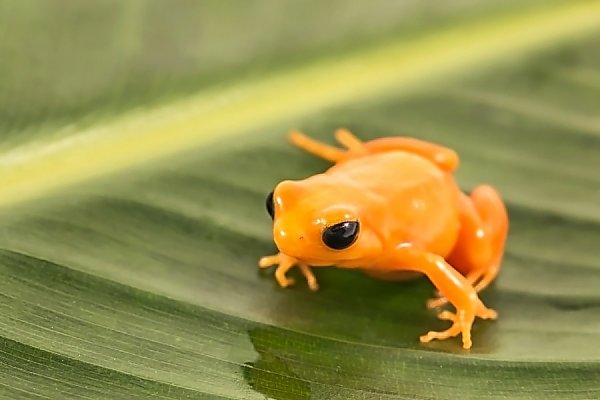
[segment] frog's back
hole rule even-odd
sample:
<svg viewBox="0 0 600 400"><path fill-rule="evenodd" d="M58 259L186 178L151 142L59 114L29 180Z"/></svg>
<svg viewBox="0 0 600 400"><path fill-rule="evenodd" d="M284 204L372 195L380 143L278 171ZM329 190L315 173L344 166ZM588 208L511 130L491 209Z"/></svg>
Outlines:
<svg viewBox="0 0 600 400"><path fill-rule="evenodd" d="M415 154L403 151L391 151L386 153L372 154L339 163L331 167L326 173L331 176L347 178L360 185L380 193L385 192L391 194L396 191L404 192L407 188L421 185L426 181L433 179L439 179L445 173L427 159ZM394 181L394 185L389 184Z"/></svg>
<svg viewBox="0 0 600 400"><path fill-rule="evenodd" d="M386 220L392 221L391 238L398 242L418 243L441 255L447 254L453 249L459 227L457 206L458 190L452 175L443 171L430 161L418 155L402 151L392 151L383 153L370 155L340 163L330 168L326 173L331 178L344 182L385 202Z"/></svg>

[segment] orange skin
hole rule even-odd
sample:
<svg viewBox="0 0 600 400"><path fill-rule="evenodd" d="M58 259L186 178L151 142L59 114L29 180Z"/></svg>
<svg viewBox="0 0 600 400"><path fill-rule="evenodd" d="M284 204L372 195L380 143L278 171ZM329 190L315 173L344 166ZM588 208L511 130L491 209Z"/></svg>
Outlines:
<svg viewBox="0 0 600 400"><path fill-rule="evenodd" d="M317 142L297 132L290 134L290 140L299 147L336 164L325 172L299 181L283 181L275 188L273 196L274 223L273 234L279 254L261 258L258 265L262 268L278 265L274 276L281 287L287 287L295 282L285 275L296 264L306 278L310 289L318 290L318 283L310 267L331 266L360 269L373 277L393 279L408 273L426 274L438 290L440 297L428 301L428 308L438 307L448 302L455 306L456 312L440 311L437 317L453 322L449 329L439 332L432 331L420 337L422 343L462 335L463 348L471 348L471 327L476 317L495 320L497 313L483 304L477 293L494 281L500 267L508 228L508 219L505 207L497 192L490 186L478 186L469 197L459 189L452 174L458 166L459 158L453 150L412 138L394 137L379 139L363 143L346 130L337 130L336 139L348 149L341 149ZM327 228L349 221L356 221L360 228L353 242L347 248L336 250L325 245L323 233Z"/></svg>

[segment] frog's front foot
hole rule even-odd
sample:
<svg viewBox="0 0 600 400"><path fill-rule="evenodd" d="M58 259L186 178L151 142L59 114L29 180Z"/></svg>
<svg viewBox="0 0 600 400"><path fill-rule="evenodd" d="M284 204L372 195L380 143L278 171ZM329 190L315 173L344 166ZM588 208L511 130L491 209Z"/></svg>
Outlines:
<svg viewBox="0 0 600 400"><path fill-rule="evenodd" d="M295 265L299 265L298 266L305 277L310 290L314 291L318 290L318 284L316 279L309 266L299 262L296 258L286 255L280 252L279 254L262 257L259 261L259 268L267 268L274 265L278 265L275 272L275 277L279 285L283 288L291 286L295 283L295 280L286 276L287 272Z"/></svg>
<svg viewBox="0 0 600 400"><path fill-rule="evenodd" d="M452 325L447 330L441 331L431 331L419 338L421 342L426 343L435 339L442 340L457 336L462 333L463 349L470 349L472 345L471 334L471 328L476 316L483 319L497 319L497 312L490 308L485 307L482 302L478 300L476 305L475 312L464 309L457 309L456 314L449 311L442 311L437 315L439 319L451 321Z"/></svg>

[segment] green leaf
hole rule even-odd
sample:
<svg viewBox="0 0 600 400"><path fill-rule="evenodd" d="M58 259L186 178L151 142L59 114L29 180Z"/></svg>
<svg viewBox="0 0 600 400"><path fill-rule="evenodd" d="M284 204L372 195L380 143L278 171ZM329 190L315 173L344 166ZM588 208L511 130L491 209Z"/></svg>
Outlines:
<svg viewBox="0 0 600 400"><path fill-rule="evenodd" d="M361 5L338 1L286 3L265 0L251 3L233 2L0 2L0 272L0 398L96 398L373 399L597 398L600 394L600 264L600 122L597 111L600 104L600 2L592 1L389 2L380 0ZM257 259L274 251L263 197L278 181L320 173L328 164L292 148L284 136L293 127L330 143L333 130L344 125L364 139L405 134L449 145L462 155L458 179L466 190L486 181L498 187L509 205L511 231L505 260L497 283L481 296L501 314L498 322L476 321L471 352L462 351L458 339L421 345L418 335L447 325L424 308L433 288L425 279L403 283L380 282L356 272L326 268L315 270L322 290L312 294L301 279L293 289L279 289L270 272L258 272Z"/></svg>

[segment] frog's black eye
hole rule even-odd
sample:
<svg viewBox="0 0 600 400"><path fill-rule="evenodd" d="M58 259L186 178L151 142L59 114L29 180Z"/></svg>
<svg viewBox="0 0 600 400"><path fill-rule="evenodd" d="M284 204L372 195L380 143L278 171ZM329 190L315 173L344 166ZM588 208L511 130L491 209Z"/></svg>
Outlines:
<svg viewBox="0 0 600 400"><path fill-rule="evenodd" d="M358 236L360 227L358 221L346 221L327 227L322 234L322 240L325 245L331 249L340 250L347 248L355 242Z"/></svg>
<svg viewBox="0 0 600 400"><path fill-rule="evenodd" d="M267 196L266 201L266 208L268 213L273 220L274 218L274 200L273 198L274 194L272 190Z"/></svg>

